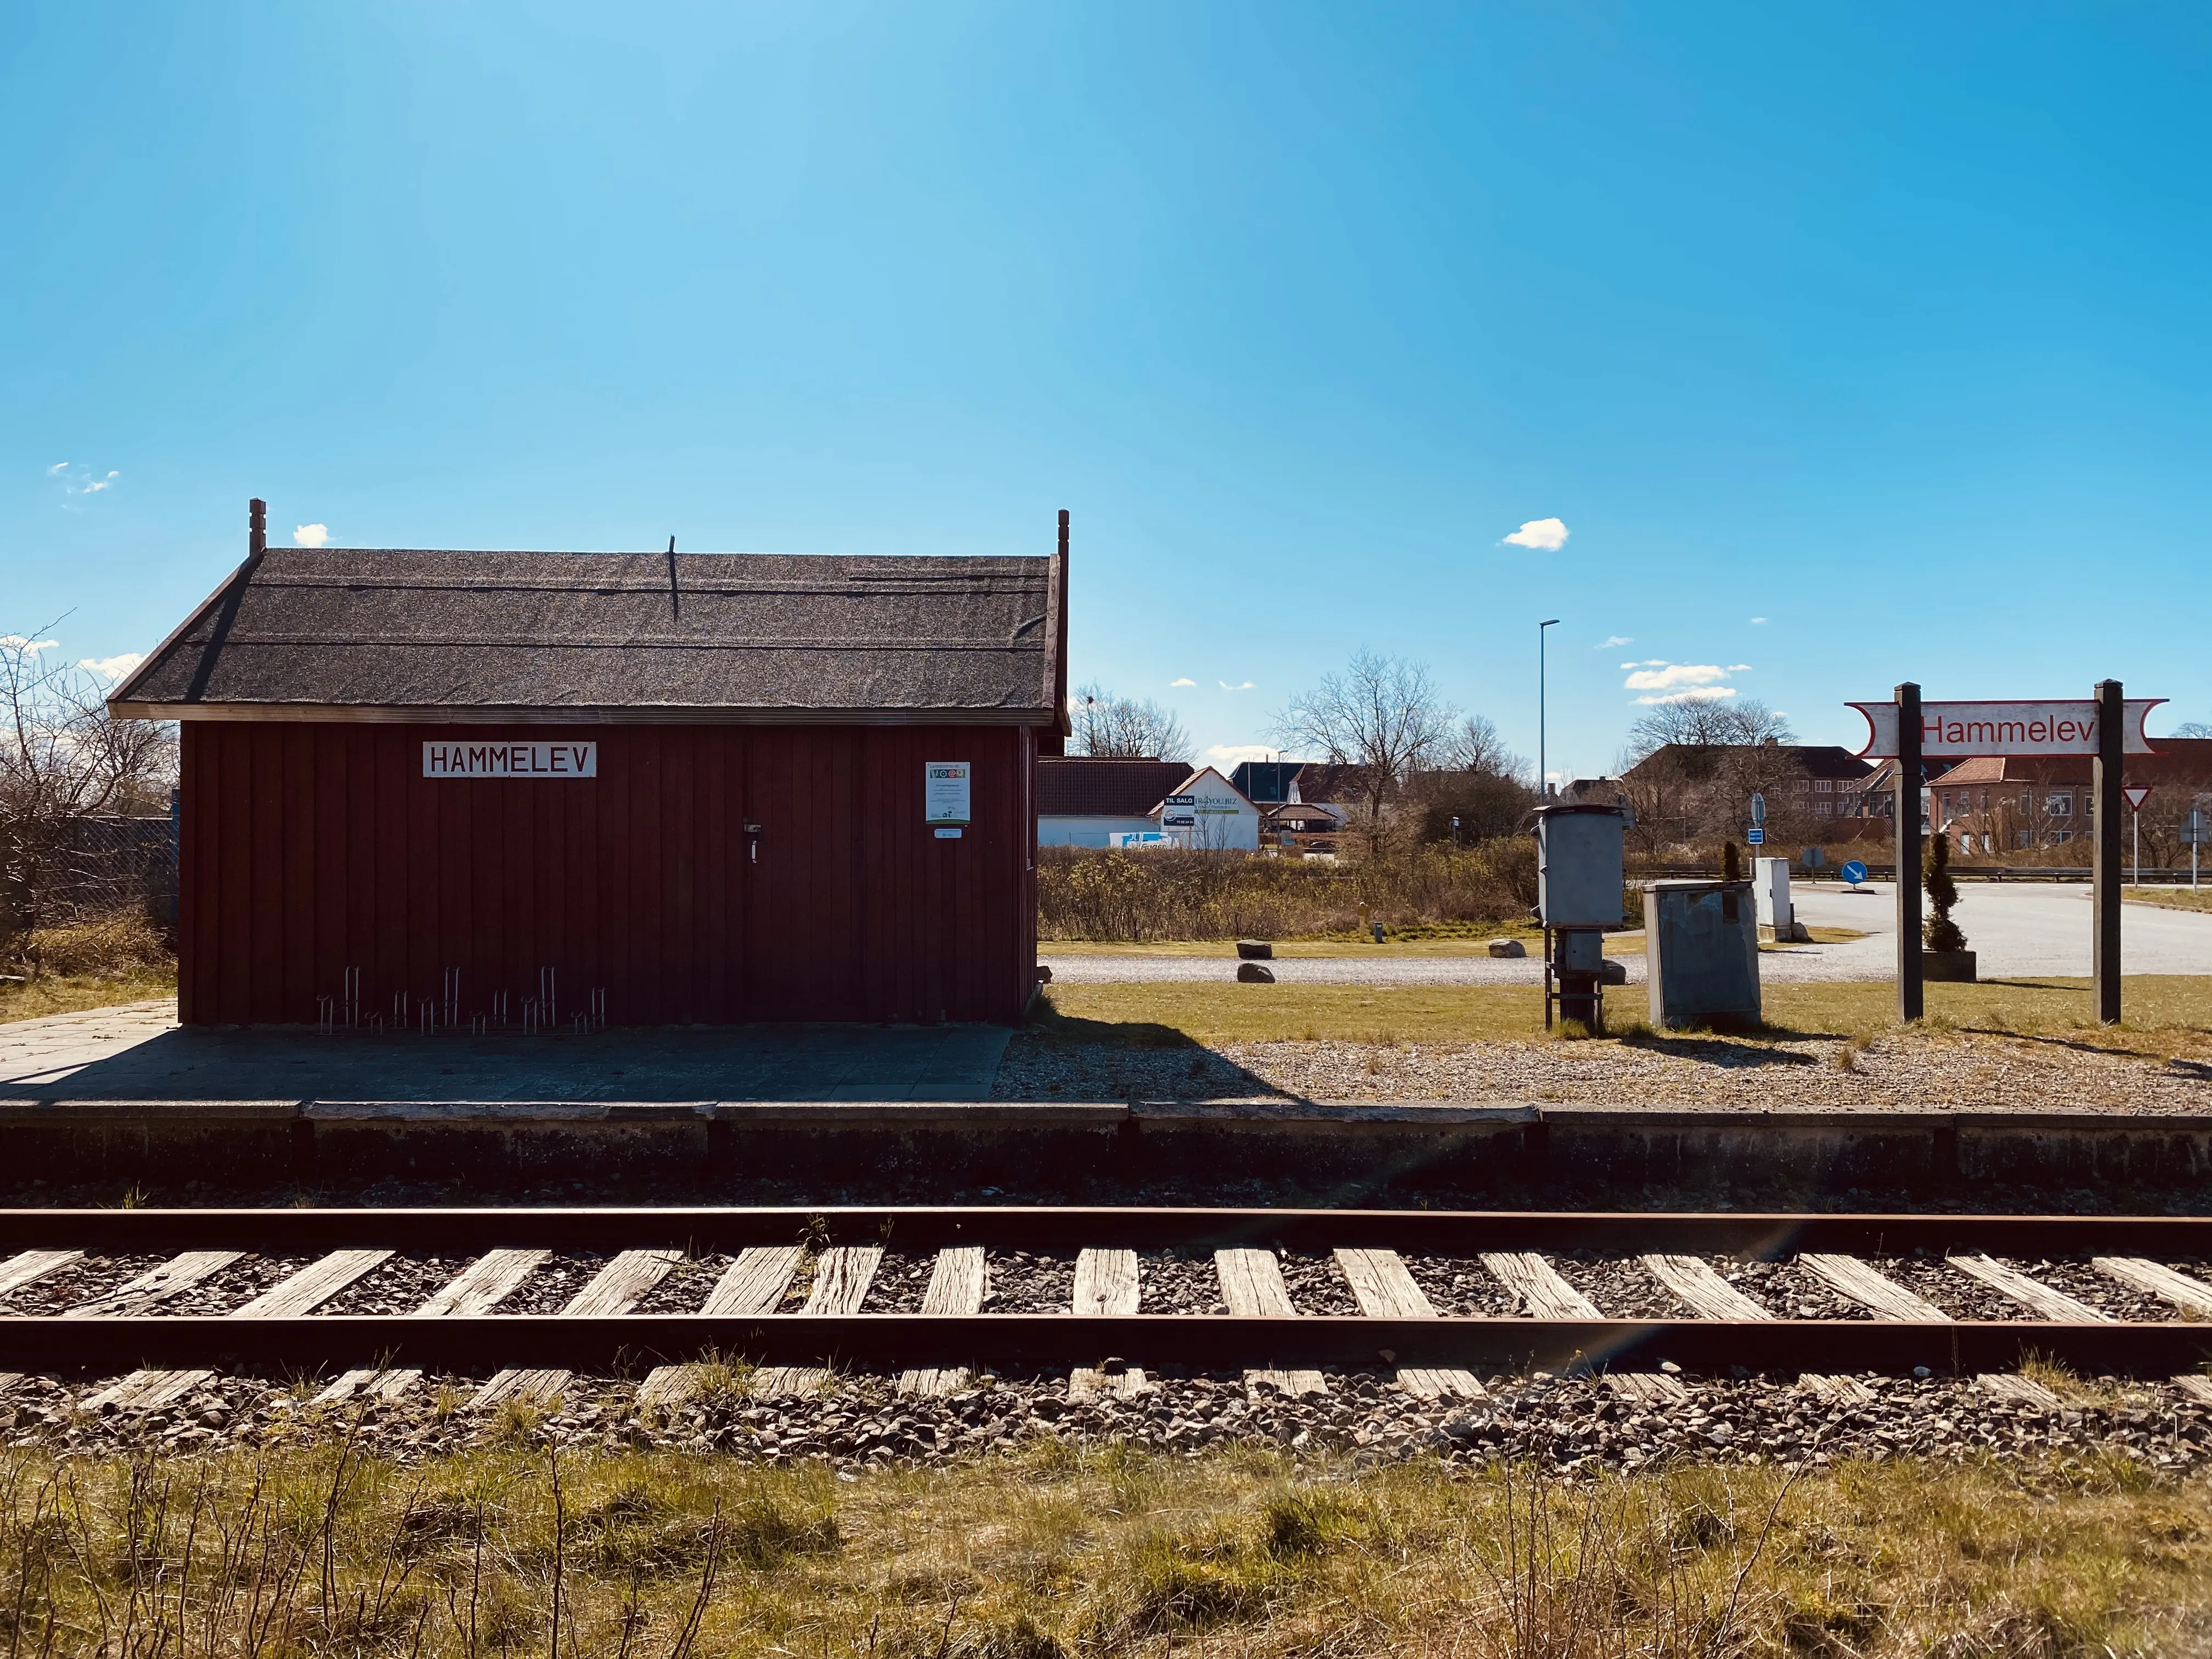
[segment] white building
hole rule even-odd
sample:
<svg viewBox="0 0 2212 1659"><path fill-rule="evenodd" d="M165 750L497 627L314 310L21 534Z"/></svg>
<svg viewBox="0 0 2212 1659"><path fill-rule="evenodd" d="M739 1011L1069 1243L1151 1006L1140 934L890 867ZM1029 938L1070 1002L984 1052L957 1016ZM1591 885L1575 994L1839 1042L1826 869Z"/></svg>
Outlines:
<svg viewBox="0 0 2212 1659"><path fill-rule="evenodd" d="M1209 765L1184 777L1152 815L1161 831L1177 837L1182 845L1197 850L1259 851L1261 810L1230 781Z"/></svg>
<svg viewBox="0 0 2212 1659"><path fill-rule="evenodd" d="M1157 811L1163 799L1191 775L1187 763L1146 758L1050 757L1038 760L1038 845L1105 848L1115 845L1114 836L1160 831Z"/></svg>

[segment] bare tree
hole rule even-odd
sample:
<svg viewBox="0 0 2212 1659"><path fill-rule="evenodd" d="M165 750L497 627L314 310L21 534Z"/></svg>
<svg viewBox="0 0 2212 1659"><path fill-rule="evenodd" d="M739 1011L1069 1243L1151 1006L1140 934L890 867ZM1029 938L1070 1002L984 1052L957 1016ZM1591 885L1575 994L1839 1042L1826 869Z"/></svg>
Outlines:
<svg viewBox="0 0 2212 1659"><path fill-rule="evenodd" d="M2178 726L2171 734L2175 737L2188 738L2212 738L2212 723L2192 721Z"/></svg>
<svg viewBox="0 0 2212 1659"><path fill-rule="evenodd" d="M95 675L46 654L58 647L51 638L0 635L0 927L27 933L49 923L70 877L70 861L81 821L98 815L153 809L175 775L175 744L171 728L155 722L112 720L104 703L104 685Z"/></svg>
<svg viewBox="0 0 2212 1659"><path fill-rule="evenodd" d="M1510 751L1492 720L1480 714L1466 715L1441 744L1437 763L1441 769L1511 780L1523 779L1531 769L1526 758Z"/></svg>
<svg viewBox="0 0 2212 1659"><path fill-rule="evenodd" d="M1276 723L1284 745L1315 749L1328 763L1352 769L1365 821L1361 830L1370 854L1380 847L1385 833L1384 810L1394 793L1416 770L1436 763L1450 738L1454 710L1444 702L1426 665L1381 656L1363 647L1343 672L1325 675L1315 690L1296 696Z"/></svg>
<svg viewBox="0 0 2212 1659"><path fill-rule="evenodd" d="M1631 727L1624 751L1623 769L1668 744L1689 745L1745 745L1772 740L1785 744L1797 740L1786 719L1757 699L1705 697L1653 705Z"/></svg>
<svg viewBox="0 0 2212 1659"><path fill-rule="evenodd" d="M1191 752L1190 738L1173 714L1150 700L1139 701L1115 696L1095 683L1074 692L1068 700L1073 733L1072 753L1095 757L1152 758L1187 763Z"/></svg>

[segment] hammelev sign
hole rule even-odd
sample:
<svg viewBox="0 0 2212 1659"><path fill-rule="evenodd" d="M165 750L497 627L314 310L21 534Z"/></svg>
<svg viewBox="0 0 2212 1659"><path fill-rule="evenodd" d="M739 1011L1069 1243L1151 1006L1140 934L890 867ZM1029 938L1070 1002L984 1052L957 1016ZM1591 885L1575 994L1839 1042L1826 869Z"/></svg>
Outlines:
<svg viewBox="0 0 2212 1659"><path fill-rule="evenodd" d="M2097 704L2091 699L1993 702L1924 702L1921 704L1922 726L1921 752L1923 757L2096 756L2099 751ZM1898 753L1898 707L1894 702L1850 702L1869 723L1869 740L1857 753L1863 757L1894 757ZM2124 753L2155 754L2142 729L2148 712L2166 700L2161 698L2124 701Z"/></svg>

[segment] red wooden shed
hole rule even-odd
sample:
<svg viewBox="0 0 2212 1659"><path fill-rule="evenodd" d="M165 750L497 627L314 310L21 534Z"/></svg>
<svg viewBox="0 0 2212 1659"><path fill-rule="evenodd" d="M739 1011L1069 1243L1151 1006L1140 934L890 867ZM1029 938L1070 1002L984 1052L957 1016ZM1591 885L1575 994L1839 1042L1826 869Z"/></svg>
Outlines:
<svg viewBox="0 0 2212 1659"><path fill-rule="evenodd" d="M465 1019L498 1006L568 1024L600 994L610 1022L641 1024L763 1021L1013 1021L1035 984L1036 760L1066 738L1066 514L1051 556L960 558L269 549L257 501L247 560L112 696L117 715L181 721L180 1013L191 1024L313 1022L326 996L368 1013Z"/></svg>

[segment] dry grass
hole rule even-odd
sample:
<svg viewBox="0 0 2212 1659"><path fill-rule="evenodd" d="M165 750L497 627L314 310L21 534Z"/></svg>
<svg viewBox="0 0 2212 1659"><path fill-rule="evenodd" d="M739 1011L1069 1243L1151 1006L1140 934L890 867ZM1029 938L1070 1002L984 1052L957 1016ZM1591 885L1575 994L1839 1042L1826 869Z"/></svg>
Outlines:
<svg viewBox="0 0 2212 1659"><path fill-rule="evenodd" d="M0 967L0 1023L175 995L176 964L165 940L140 911L121 910L109 915L35 931L15 941Z"/></svg>
<svg viewBox="0 0 2212 1659"><path fill-rule="evenodd" d="M1111 1037L1113 1027L1157 1032L1203 1044L1279 1041L1447 1042L1481 1041L1541 1041L1541 992L1537 986L1437 986L1248 985L1228 982L1060 984L1050 988L1042 1024L1072 1036ZM2185 1057L2212 1054L2212 976L2143 975L2125 979L2122 993L2129 1019L2119 1028L2101 1028L2093 1020L2087 980L2062 979L1927 986L1928 1029L1933 1033L1987 1030ZM1768 987L1764 1000L1771 1038L1869 1036L1895 1028L1893 987L1881 981L1801 983ZM1624 1024L1643 1010L1640 987L1613 994L1616 1024Z"/></svg>
<svg viewBox="0 0 2212 1659"><path fill-rule="evenodd" d="M1133 852L1050 848L1040 849L1038 862L1039 930L1042 939L1137 941L1351 936L1365 905L1369 921L1397 928L1522 921L1535 897L1534 846L1528 837L1506 837L1468 849L1425 847L1364 862L1334 863L1167 849Z"/></svg>
<svg viewBox="0 0 2212 1659"><path fill-rule="evenodd" d="M1048 1446L1004 1459L840 1482L818 1468L774 1471L709 1455L548 1455L524 1446L399 1467L337 1451L234 1453L205 1461L53 1462L15 1453L0 1471L0 1611L12 1652L137 1656L472 1655L917 1655L1035 1659L1072 1654L1448 1655L1502 1659L1632 1659L1632 1656L2179 1654L2201 1650L2212 1632L2212 1498L2203 1483L2161 1486L2126 1462L2043 1469L1853 1465L1796 1480L1771 1468L1688 1468L1565 1485L1517 1468L1455 1473L1426 1462L1360 1472L1239 1450L1190 1460Z"/></svg>
<svg viewBox="0 0 2212 1659"><path fill-rule="evenodd" d="M2201 911L2212 911L2212 888L2200 889L2130 886L2123 888L2124 899L2163 908Z"/></svg>
<svg viewBox="0 0 2212 1659"><path fill-rule="evenodd" d="M1534 956L1541 939L1541 928L1532 923L1508 923L1493 925L1440 926L1386 929L1382 944L1356 933L1271 942L1276 959L1362 957L1458 958L1486 957L1492 939L1518 939ZM1055 957L1122 957L1236 959L1235 942L1223 939L1174 939L1139 941L1041 939L1039 954ZM1639 930L1604 935L1602 948L1608 956L1637 957L1644 954L1645 935ZM1813 944L1847 943L1867 936L1863 931L1823 926L1808 929ZM1795 947L1765 944L1762 951L1788 950Z"/></svg>

